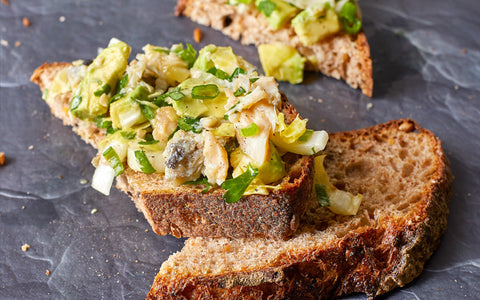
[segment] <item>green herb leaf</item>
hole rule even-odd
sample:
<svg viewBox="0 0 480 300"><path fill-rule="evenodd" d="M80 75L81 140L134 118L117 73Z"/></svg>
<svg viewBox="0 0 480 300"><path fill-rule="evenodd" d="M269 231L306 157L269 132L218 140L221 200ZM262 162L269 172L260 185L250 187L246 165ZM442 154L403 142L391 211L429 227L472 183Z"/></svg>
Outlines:
<svg viewBox="0 0 480 300"><path fill-rule="evenodd" d="M179 44L181 45L172 51L175 53L183 60L188 63L188 68L191 68L196 60L197 52L193 47L191 44L187 44L186 48L183 47L183 44Z"/></svg>
<svg viewBox="0 0 480 300"><path fill-rule="evenodd" d="M120 134L121 134L123 138L130 140L134 139L136 135L136 132L132 130L128 130L124 131L121 131Z"/></svg>
<svg viewBox="0 0 480 300"><path fill-rule="evenodd" d="M258 127L255 123L252 123L248 126L240 129L240 134L245 137L253 136L257 134L259 132L259 128Z"/></svg>
<svg viewBox="0 0 480 300"><path fill-rule="evenodd" d="M222 185L223 189L227 190L222 196L226 203L234 203L238 202L248 187L258 174L258 169L253 167L249 163L247 170L242 174L237 177L230 179L224 181Z"/></svg>
<svg viewBox="0 0 480 300"><path fill-rule="evenodd" d="M239 74L246 74L246 72L243 68L237 67L232 74L228 80L231 82L232 81L237 77L238 77Z"/></svg>
<svg viewBox="0 0 480 300"><path fill-rule="evenodd" d="M155 113L150 106L139 103L140 108L143 114L146 118L150 120L154 118L155 117Z"/></svg>
<svg viewBox="0 0 480 300"><path fill-rule="evenodd" d="M77 95L78 96L73 97L71 101L70 102L70 111L72 111L78 108L79 105L81 104L82 100L81 96Z"/></svg>
<svg viewBox="0 0 480 300"><path fill-rule="evenodd" d="M143 145L149 145L158 143L159 141L154 139L151 133L147 133L145 136L145 141L142 141L138 142L138 144Z"/></svg>
<svg viewBox="0 0 480 300"><path fill-rule="evenodd" d="M229 118L229 117L226 113L224 116L224 120L228 120Z"/></svg>
<svg viewBox="0 0 480 300"><path fill-rule="evenodd" d="M196 185L205 184L206 186L206 188L205 189L201 191L201 193L205 193L209 191L210 187L212 186L208 181L208 179L204 176L203 176L198 179L194 181L189 181L184 183L184 185Z"/></svg>
<svg viewBox="0 0 480 300"><path fill-rule="evenodd" d="M141 166L141 171L147 174L150 174L155 172L156 171L150 163L143 150L136 150L134 153L136 158L140 164Z"/></svg>
<svg viewBox="0 0 480 300"><path fill-rule="evenodd" d="M215 68L217 67L213 67L206 71L211 74L212 74L218 78L223 80L227 80L231 77L227 73L220 69Z"/></svg>
<svg viewBox="0 0 480 300"><path fill-rule="evenodd" d="M178 119L178 127L183 130L186 131L191 131L195 133L199 133L201 132L203 128L200 122L200 120L198 117L197 119L188 117L183 117Z"/></svg>
<svg viewBox="0 0 480 300"><path fill-rule="evenodd" d="M162 95L158 97L154 100L154 104L158 106L158 107L171 106L173 106L164 99L167 97L161 97L164 95Z"/></svg>
<svg viewBox="0 0 480 300"><path fill-rule="evenodd" d="M239 97L239 96L243 96L246 92L242 87L240 87L237 89L238 90L234 92L234 96Z"/></svg>
<svg viewBox="0 0 480 300"><path fill-rule="evenodd" d="M303 143L309 140L314 131L310 129L306 129L306 130L303 135L299 137L297 141L301 143Z"/></svg>
<svg viewBox="0 0 480 300"><path fill-rule="evenodd" d="M99 97L104 94L108 94L109 93L111 89L110 85L106 83L106 84L103 85L101 89L95 91L94 94L97 97Z"/></svg>
<svg viewBox="0 0 480 300"><path fill-rule="evenodd" d="M113 147L110 146L104 151L102 155L104 156L114 170L116 176L120 175L124 170L123 164L119 157L113 148Z"/></svg>
<svg viewBox="0 0 480 300"><path fill-rule="evenodd" d="M48 94L49 92L48 88L45 88L43 92L42 98L43 100L47 100L48 98Z"/></svg>
<svg viewBox="0 0 480 300"><path fill-rule="evenodd" d="M269 17L275 9L276 8L276 4L273 2L269 0L264 0L259 3L257 7L258 11L262 13L266 16Z"/></svg>
<svg viewBox="0 0 480 300"><path fill-rule="evenodd" d="M329 198L325 185L319 184L315 184L315 190L317 198L317 200L320 206L330 206L330 202Z"/></svg>
<svg viewBox="0 0 480 300"><path fill-rule="evenodd" d="M103 129L104 129L108 128L112 126L112 121L103 117L96 117L94 120L94 122L98 128Z"/></svg>
<svg viewBox="0 0 480 300"><path fill-rule="evenodd" d="M357 18L356 14L357 12L357 8L355 4L351 2L346 2L348 3L345 3L340 12L338 16L345 30L348 34L354 34L358 33L361 29L362 28L362 24L361 20Z"/></svg>
<svg viewBox="0 0 480 300"><path fill-rule="evenodd" d="M115 133L115 132L119 130L112 127L114 126L111 126L107 128L106 133L107 135Z"/></svg>
<svg viewBox="0 0 480 300"><path fill-rule="evenodd" d="M258 77L256 78L251 78L248 80L252 83L256 82L259 78Z"/></svg>
<svg viewBox="0 0 480 300"><path fill-rule="evenodd" d="M219 89L217 85L213 84L205 84L207 85L202 85L194 86L192 90L191 95L193 99L212 99L217 97L219 93Z"/></svg>

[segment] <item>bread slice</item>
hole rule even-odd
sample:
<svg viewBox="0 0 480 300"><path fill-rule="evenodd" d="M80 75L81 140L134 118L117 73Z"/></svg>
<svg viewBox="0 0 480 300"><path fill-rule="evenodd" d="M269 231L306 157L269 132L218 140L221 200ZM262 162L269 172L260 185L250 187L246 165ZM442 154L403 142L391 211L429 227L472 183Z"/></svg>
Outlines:
<svg viewBox="0 0 480 300"><path fill-rule="evenodd" d="M147 174L133 171L127 167L123 174L117 178L117 187L129 195L135 203L137 209L143 213L155 232L160 235L172 234L176 237L231 237L235 238L255 236L260 237L272 237L285 239L292 235L298 227L300 218L305 212L307 200L312 197L313 163L313 156L288 155L284 157L287 174L282 180L280 189L272 192L268 195L254 195L244 196L239 202L231 204L226 203L222 197L225 190L217 188L204 194L200 192L205 189L205 185L190 185L174 186L159 174ZM105 129L99 129L91 122L86 122L76 118L71 118L68 113L69 105L72 94L68 92L57 96L53 101L47 102L53 114L62 120L65 125L72 126L74 131L95 148L105 135ZM49 86L58 72L69 65L68 63L45 63L35 71L30 80L39 85L42 91ZM285 113L287 123L293 121L297 113L284 96L281 109Z"/></svg>
<svg viewBox="0 0 480 300"><path fill-rule="evenodd" d="M176 15L183 15L202 25L210 26L236 40L240 39L243 44L265 44L280 42L294 47L305 57L315 57L317 63L306 66L336 79L343 79L354 88L360 88L365 95L371 97L373 91L372 62L370 56L370 49L365 34L361 32L353 36L344 33L340 33L310 46L303 45L298 38L292 28L285 27L278 30L271 29L266 19L254 8L242 9L237 6L226 4L227 0L178 0Z"/></svg>
<svg viewBox="0 0 480 300"><path fill-rule="evenodd" d="M360 130L331 134L326 151L325 167L332 183L339 188L355 193L363 194L363 201L357 216L344 216L336 215L312 201L298 231L292 239L285 241L257 238L233 239L192 238L187 240L182 251L172 255L162 266L146 299L326 299L357 292L366 293L370 298L405 285L421 273L425 262L432 254L446 228L452 177L439 140L429 131L422 128L411 119L394 121Z"/></svg>

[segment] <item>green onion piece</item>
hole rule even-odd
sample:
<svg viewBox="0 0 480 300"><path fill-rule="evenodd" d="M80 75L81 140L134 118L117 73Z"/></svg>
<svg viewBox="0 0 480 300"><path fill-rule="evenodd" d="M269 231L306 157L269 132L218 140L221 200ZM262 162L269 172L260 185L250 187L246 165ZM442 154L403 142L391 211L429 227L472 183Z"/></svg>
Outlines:
<svg viewBox="0 0 480 300"><path fill-rule="evenodd" d="M79 105L81 104L82 100L81 96L77 95L78 96L73 97L71 101L70 102L70 111L72 111L78 108Z"/></svg>
<svg viewBox="0 0 480 300"><path fill-rule="evenodd" d="M178 125L175 130L170 134L167 140L168 141L172 138L177 131L181 129L180 128Z"/></svg>
<svg viewBox="0 0 480 300"><path fill-rule="evenodd" d="M269 0L264 0L259 3L257 7L258 11L262 13L266 16L269 17L275 9L276 8L276 4L273 2Z"/></svg>
<svg viewBox="0 0 480 300"><path fill-rule="evenodd" d="M193 99L212 99L217 97L219 93L219 89L217 85L213 84L208 84L204 85L201 85L193 87L191 94L191 95Z"/></svg>
<svg viewBox="0 0 480 300"><path fill-rule="evenodd" d="M317 198L317 200L320 206L330 206L330 203L328 193L327 193L325 185L319 184L315 184L315 190Z"/></svg>
<svg viewBox="0 0 480 300"><path fill-rule="evenodd" d="M311 148L313 156L315 154L316 154L315 148L313 147Z"/></svg>
<svg viewBox="0 0 480 300"><path fill-rule="evenodd" d="M299 137L297 141L301 143L308 141L312 135L314 131L310 129L306 129L306 130L303 135Z"/></svg>
<svg viewBox="0 0 480 300"><path fill-rule="evenodd" d="M116 94L111 98L109 102L112 103L116 101L117 101L125 96L125 93L118 93Z"/></svg>
<svg viewBox="0 0 480 300"><path fill-rule="evenodd" d="M120 175L124 170L123 164L119 157L113 148L113 147L110 146L104 151L102 155L104 156L114 170L116 176Z"/></svg>
<svg viewBox="0 0 480 300"><path fill-rule="evenodd" d="M256 82L259 78L258 77L256 78L251 78L248 80L252 83Z"/></svg>
<svg viewBox="0 0 480 300"><path fill-rule="evenodd" d="M174 88L171 92L168 92L168 96L174 100L174 101L178 101L185 97L185 94L182 93L180 87L176 87L178 88Z"/></svg>
<svg viewBox="0 0 480 300"><path fill-rule="evenodd" d="M170 50L162 48L154 48L153 51L161 52L162 53L169 54L170 52Z"/></svg>
<svg viewBox="0 0 480 300"><path fill-rule="evenodd" d="M224 120L228 120L229 118L229 117L226 113L224 116Z"/></svg>
<svg viewBox="0 0 480 300"><path fill-rule="evenodd" d="M140 145L150 145L155 144L160 142L157 140L152 140L150 141L141 141L137 143Z"/></svg>
<svg viewBox="0 0 480 300"><path fill-rule="evenodd" d="M150 120L154 118L155 117L155 113L150 106L142 104L139 103L140 107L141 110L143 114L146 118Z"/></svg>
<svg viewBox="0 0 480 300"><path fill-rule="evenodd" d="M97 97L99 97L104 94L108 94L110 92L111 88L109 84L104 84L101 89L95 91L94 94Z"/></svg>
<svg viewBox="0 0 480 300"><path fill-rule="evenodd" d="M246 74L246 72L243 68L237 67L232 74L229 79L230 82L237 77L238 77L239 74Z"/></svg>
<svg viewBox="0 0 480 300"><path fill-rule="evenodd" d="M345 3L341 10L339 14L339 18L345 30L348 34L355 34L359 32L362 26L362 24L361 20L357 18L356 14L357 12L357 8L355 4L351 2L346 2L348 3Z"/></svg>
<svg viewBox="0 0 480 300"><path fill-rule="evenodd" d="M129 130L127 131L121 131L120 134L121 134L123 138L130 140L135 138L136 134L136 132L134 131Z"/></svg>
<svg viewBox="0 0 480 300"><path fill-rule="evenodd" d="M188 68L191 68L196 60L197 52L193 47L191 44L187 44L186 48L183 47L183 44L179 44L181 45L172 51L175 53L183 60L188 63Z"/></svg>
<svg viewBox="0 0 480 300"><path fill-rule="evenodd" d="M207 69L207 73L209 73L215 76L220 79L224 80L228 80L230 78L228 74L229 73L227 73L220 69L215 68L217 67L213 67L208 70Z"/></svg>
<svg viewBox="0 0 480 300"><path fill-rule="evenodd" d="M203 128L200 122L200 120L198 117L197 119L188 117L183 117L178 119L178 127L183 130L186 131L191 131L195 133L199 133L201 132Z"/></svg>
<svg viewBox="0 0 480 300"><path fill-rule="evenodd" d="M189 181L184 183L184 185L196 185L205 184L206 186L206 188L205 189L201 191L201 193L205 193L208 192L211 186L211 185L206 177L203 176L198 179L194 181Z"/></svg>
<svg viewBox="0 0 480 300"><path fill-rule="evenodd" d="M240 86L237 90L237 91L234 92L234 96L237 97L242 96L247 92L241 87Z"/></svg>
<svg viewBox="0 0 480 300"><path fill-rule="evenodd" d="M125 88L128 82L128 74L129 73L125 74L122 78L119 83L119 88L121 89Z"/></svg>
<svg viewBox="0 0 480 300"><path fill-rule="evenodd" d="M107 135L115 133L115 132L119 130L112 127L114 126L111 126L107 128L106 133Z"/></svg>
<svg viewBox="0 0 480 300"><path fill-rule="evenodd" d="M172 105L168 103L165 99L167 97L162 97L166 94L162 95L158 97L153 101L155 105L159 106L157 107L171 106L172 106Z"/></svg>
<svg viewBox="0 0 480 300"><path fill-rule="evenodd" d="M96 81L98 85L101 85L102 83L102 81L98 79L96 80L98 81Z"/></svg>
<svg viewBox="0 0 480 300"><path fill-rule="evenodd" d="M96 117L94 120L94 122L98 128L103 129L104 129L108 128L112 126L112 121L107 119L104 117Z"/></svg>
<svg viewBox="0 0 480 300"><path fill-rule="evenodd" d="M251 123L250 125L241 129L240 130L240 134L245 137L253 136L257 134L259 132L259 128L258 127L255 123Z"/></svg>
<svg viewBox="0 0 480 300"><path fill-rule="evenodd" d="M134 152L136 158L140 164L141 166L141 171L147 174L150 174L155 172L156 171L150 163L143 150L138 150Z"/></svg>
<svg viewBox="0 0 480 300"><path fill-rule="evenodd" d="M222 196L226 203L236 203L241 198L245 191L258 174L258 169L253 167L249 163L247 170L242 174L237 177L230 179L224 181L222 185L223 189L227 190Z"/></svg>
<svg viewBox="0 0 480 300"><path fill-rule="evenodd" d="M148 141L153 141L154 139L153 135L150 133L146 133L145 136L145 140Z"/></svg>

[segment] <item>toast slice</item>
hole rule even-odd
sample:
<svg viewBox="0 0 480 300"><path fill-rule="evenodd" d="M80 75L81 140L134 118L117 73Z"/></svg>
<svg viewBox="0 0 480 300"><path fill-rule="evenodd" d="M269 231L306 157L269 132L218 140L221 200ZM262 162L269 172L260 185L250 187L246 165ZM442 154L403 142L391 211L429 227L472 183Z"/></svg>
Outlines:
<svg viewBox="0 0 480 300"><path fill-rule="evenodd" d="M305 212L307 201L312 195L313 165L313 156L294 155L289 153L284 157L286 165L287 174L281 181L281 189L276 190L267 195L252 195L244 196L236 203L228 204L222 197L225 191L219 187L204 194L205 185L187 185L175 186L158 173L148 174L134 171L127 167L123 174L117 177L117 187L129 195L135 203L138 210L142 212L156 233L160 235L170 234L176 237L230 237L237 238L254 236L286 239L294 233L298 227L300 218ZM99 143L105 136L105 129L100 129L92 122L86 122L74 117L69 116L68 111L72 92L57 95L53 101L47 101L52 113L63 121L64 125L68 125L88 143L97 148ZM67 63L45 63L34 71L31 81L39 85L42 91L47 90L58 72L71 65ZM284 96L280 109L285 115L285 120L288 124L296 117L297 113Z"/></svg>
<svg viewBox="0 0 480 300"><path fill-rule="evenodd" d="M345 33L340 33L309 46L302 44L291 27L284 27L277 30L271 29L265 17L252 7L248 8L226 4L227 0L178 0L175 14L185 16L200 24L211 27L236 40L240 40L244 44L269 44L279 42L296 48L303 57L314 57L315 63L311 63L306 67L318 71L333 78L345 80L352 88L360 88L365 95L372 97L373 88L372 63L370 56L370 49L365 34L361 32L352 36Z"/></svg>
<svg viewBox="0 0 480 300"><path fill-rule="evenodd" d="M440 141L429 131L422 128L412 120L405 119L394 121L360 130L331 134L326 150L325 168L333 184L350 192L363 194L363 201L357 216L344 216L336 215L312 201L299 229L292 239L285 241L258 238L232 239L191 238L187 240L182 251L172 255L162 266L146 299L327 299L357 292L366 293L370 298L405 285L421 273L425 262L432 254L446 228L452 177Z"/></svg>

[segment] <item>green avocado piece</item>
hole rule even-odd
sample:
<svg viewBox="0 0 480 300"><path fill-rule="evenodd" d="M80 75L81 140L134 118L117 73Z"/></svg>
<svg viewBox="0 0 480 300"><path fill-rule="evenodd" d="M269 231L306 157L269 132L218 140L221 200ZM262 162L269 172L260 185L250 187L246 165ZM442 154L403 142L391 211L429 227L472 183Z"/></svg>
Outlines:
<svg viewBox="0 0 480 300"><path fill-rule="evenodd" d="M308 8L299 13L295 18L293 18L291 23L293 28L300 40L305 45L311 45L333 34L337 33L340 29L340 25L337 14L334 9L329 6L322 11Z"/></svg>
<svg viewBox="0 0 480 300"><path fill-rule="evenodd" d="M148 98L148 90L143 86L138 86L124 97L114 102L110 106L110 115L112 119L112 124L114 128L119 129L126 129L131 128L135 125L144 123L144 122L148 121L142 112L140 105L135 99L140 100L144 100Z"/></svg>
<svg viewBox="0 0 480 300"><path fill-rule="evenodd" d="M266 16L268 22L273 29L276 30L280 28L284 25L297 14L298 10L296 7L282 0L256 0L255 3L258 10Z"/></svg>
<svg viewBox="0 0 480 300"><path fill-rule="evenodd" d="M85 76L81 82L70 104L70 110L73 115L82 119L93 118L107 113L109 100L111 95L115 90L118 81L122 76L126 69L131 49L127 44L116 39L112 39L107 48L104 49L87 68Z"/></svg>
<svg viewBox="0 0 480 300"><path fill-rule="evenodd" d="M241 68L248 74L254 71L255 67L246 61L241 57L236 55L233 51L231 47L219 47L210 44L200 50L198 57L193 67L195 69L207 72L213 68L215 68L226 73L226 75L230 76L234 73L237 68Z"/></svg>
<svg viewBox="0 0 480 300"><path fill-rule="evenodd" d="M259 45L258 50L261 63L266 75L268 76L272 76L278 80L284 81L288 81L293 84L297 84L303 82L303 76L304 66L306 59L299 54L295 48L279 43L273 44L265 44Z"/></svg>
<svg viewBox="0 0 480 300"><path fill-rule="evenodd" d="M186 96L179 100L170 102L180 116L185 117L195 118L208 116L212 116L222 120L226 111L224 107L227 101L227 98L221 86L219 86L219 93L214 99L193 99L191 96L192 89L196 86L208 84L213 84L210 82L206 82L200 79L194 78L189 78L180 84L181 92Z"/></svg>
<svg viewBox="0 0 480 300"><path fill-rule="evenodd" d="M259 168L259 172L258 176L262 181L263 183L268 184L279 180L284 177L286 173L285 168L285 164L282 159L278 152L272 143L270 143L270 158L264 162L264 164Z"/></svg>

